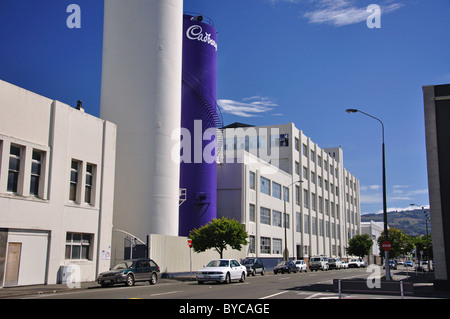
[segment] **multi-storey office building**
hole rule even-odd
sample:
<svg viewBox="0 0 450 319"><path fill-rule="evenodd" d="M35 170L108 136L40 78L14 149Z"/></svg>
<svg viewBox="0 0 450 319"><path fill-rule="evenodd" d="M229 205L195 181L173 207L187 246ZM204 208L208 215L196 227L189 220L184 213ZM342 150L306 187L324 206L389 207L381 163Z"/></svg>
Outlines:
<svg viewBox="0 0 450 319"><path fill-rule="evenodd" d="M109 269L110 263L115 159L116 125L85 113L82 107L73 108L60 102L49 99L0 80L0 287L5 286L40 284L50 284L62 281L67 273L71 282L95 280L97 273Z"/></svg>
<svg viewBox="0 0 450 319"><path fill-rule="evenodd" d="M250 237L248 255L271 258L282 258L286 243L290 258L306 259L314 255L340 256L345 257L348 240L360 232L360 210L359 181L343 167L343 152L340 147L322 149L301 131L296 128L293 123L282 125L254 127L240 124L230 125L224 129L224 151L218 169L218 216L232 216L245 224Z"/></svg>

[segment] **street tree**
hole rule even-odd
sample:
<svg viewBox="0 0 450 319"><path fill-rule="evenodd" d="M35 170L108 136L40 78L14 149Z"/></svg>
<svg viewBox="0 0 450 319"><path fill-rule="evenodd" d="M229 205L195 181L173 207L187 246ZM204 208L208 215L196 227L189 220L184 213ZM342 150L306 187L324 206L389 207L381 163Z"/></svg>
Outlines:
<svg viewBox="0 0 450 319"><path fill-rule="evenodd" d="M396 228L389 228L387 232L388 236L387 235L387 239L391 244L391 248L389 251L389 258L394 258L406 255L413 249L413 245L409 237L400 230ZM377 241L379 246L380 253L384 252L382 246L382 242L386 240L385 235L383 231Z"/></svg>
<svg viewBox="0 0 450 319"><path fill-rule="evenodd" d="M358 257L362 258L370 253L370 249L373 245L373 241L372 240L368 234L364 234L360 235L356 235L352 238L349 241L347 249L347 253L351 255L360 256Z"/></svg>
<svg viewBox="0 0 450 319"><path fill-rule="evenodd" d="M217 251L222 259L223 257L223 253L229 245L233 249L240 251L243 245L247 245L248 234L243 225L233 219L223 217L219 219L214 219L206 225L196 229L190 230L189 237L192 241L192 247L195 252L202 252L212 248Z"/></svg>

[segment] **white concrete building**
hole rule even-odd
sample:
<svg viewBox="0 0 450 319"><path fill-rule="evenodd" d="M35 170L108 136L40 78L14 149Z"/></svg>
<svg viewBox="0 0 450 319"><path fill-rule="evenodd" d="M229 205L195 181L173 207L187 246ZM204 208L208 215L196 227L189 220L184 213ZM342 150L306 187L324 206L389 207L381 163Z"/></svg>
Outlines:
<svg viewBox="0 0 450 319"><path fill-rule="evenodd" d="M366 222L361 222L361 234L368 234L372 240L373 244L371 248L370 253L368 257L369 258L369 262L373 263L377 263L381 260L379 247L378 244L377 240L381 235L384 229L383 222L375 222L371 220L372 221Z"/></svg>
<svg viewBox="0 0 450 319"><path fill-rule="evenodd" d="M340 147L323 149L313 142L292 124L257 127L247 126L237 123L224 128L224 157L220 159L218 170L218 216L229 216L239 220L245 225L250 237L248 255L264 258L282 259L286 241L290 258L306 259L314 255L340 256L346 257L345 249L349 239L360 232L360 208L359 181L343 167L343 151ZM287 215L286 236L284 225L285 210Z"/></svg>
<svg viewBox="0 0 450 319"><path fill-rule="evenodd" d="M0 80L0 287L7 286L56 283L66 279L85 281L95 280L97 273L109 269L112 225L115 159L116 125L87 114L80 108L73 108L60 102L49 99Z"/></svg>

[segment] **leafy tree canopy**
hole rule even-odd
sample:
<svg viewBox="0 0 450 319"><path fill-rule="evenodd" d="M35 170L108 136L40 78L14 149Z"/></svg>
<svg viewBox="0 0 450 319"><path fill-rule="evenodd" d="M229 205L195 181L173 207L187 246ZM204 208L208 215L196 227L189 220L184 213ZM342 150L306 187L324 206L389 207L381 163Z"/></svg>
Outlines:
<svg viewBox="0 0 450 319"><path fill-rule="evenodd" d="M248 239L248 234L245 229L244 226L234 219L228 219L223 217L219 219L214 219L206 225L191 231L189 237L192 241L192 247L195 252L202 252L211 249L215 249L220 254L220 258L223 258L223 252L229 245L232 249L241 250L243 245L248 244L247 237Z"/></svg>
<svg viewBox="0 0 450 319"><path fill-rule="evenodd" d="M373 244L372 240L368 234L365 234L361 235L356 235L352 238L349 241L349 245L347 248L347 252L349 255L353 255L358 256L362 258L370 253L370 249Z"/></svg>

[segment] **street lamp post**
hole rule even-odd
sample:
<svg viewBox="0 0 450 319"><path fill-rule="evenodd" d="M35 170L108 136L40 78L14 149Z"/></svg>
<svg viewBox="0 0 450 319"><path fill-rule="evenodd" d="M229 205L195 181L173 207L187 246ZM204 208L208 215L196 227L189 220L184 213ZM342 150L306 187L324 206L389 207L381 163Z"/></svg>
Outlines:
<svg viewBox="0 0 450 319"><path fill-rule="evenodd" d="M358 112L363 114L376 120L381 124L382 128L382 167L383 201L383 212L384 228L384 232L385 240L388 240L387 217L387 212L386 189L386 181L385 158L385 153L384 130L384 125L382 121L376 117L364 112L357 109L347 109L346 112L349 113L354 113ZM391 280L390 274L389 263L389 251L385 249L385 267L386 273L385 273L387 281Z"/></svg>
<svg viewBox="0 0 450 319"><path fill-rule="evenodd" d="M287 219L286 204L286 200L284 196L284 191L283 189L282 193L284 204L284 227L285 243L285 247L283 255L283 260L286 261L289 259L289 255L287 245ZM287 186L288 192L290 188L290 186L291 186L296 183L301 183L304 181L300 180L298 181L296 181Z"/></svg>

